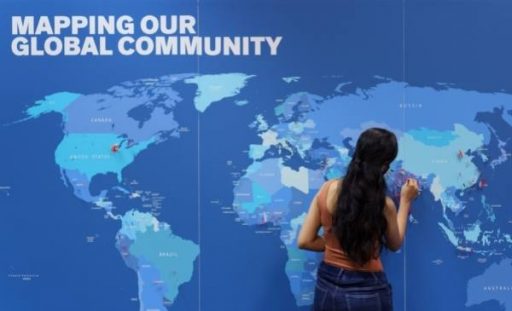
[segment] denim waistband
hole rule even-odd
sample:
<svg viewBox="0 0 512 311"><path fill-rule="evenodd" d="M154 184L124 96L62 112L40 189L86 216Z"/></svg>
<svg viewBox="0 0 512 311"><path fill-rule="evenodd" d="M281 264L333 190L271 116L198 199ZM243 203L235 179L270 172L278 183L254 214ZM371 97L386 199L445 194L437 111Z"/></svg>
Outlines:
<svg viewBox="0 0 512 311"><path fill-rule="evenodd" d="M356 290L374 290L389 287L389 284L385 272L381 271L375 272L360 271L348 270L331 265L322 261L319 266L317 271L318 285L325 288L327 287L334 286L349 290L353 289Z"/></svg>

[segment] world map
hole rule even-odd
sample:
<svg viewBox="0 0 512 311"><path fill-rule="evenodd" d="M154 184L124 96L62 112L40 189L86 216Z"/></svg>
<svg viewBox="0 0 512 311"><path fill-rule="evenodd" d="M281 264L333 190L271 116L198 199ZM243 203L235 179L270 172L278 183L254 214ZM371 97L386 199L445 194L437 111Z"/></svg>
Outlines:
<svg viewBox="0 0 512 311"><path fill-rule="evenodd" d="M399 154L386 176L391 197L397 201L402 183L409 177L418 178L422 194L415 202L409 220L409 231L404 247L396 254L383 251L384 265L393 286L396 310L512 310L512 212L508 205L511 198L508 182L511 174L512 97L504 93L482 93L439 84L434 87L419 87L378 76L373 77L370 85L360 86L339 76L305 77L269 77L240 73L201 74L189 73L127 81L95 94L80 94L61 90L27 106L22 119L6 126L17 127L56 113L61 119L62 138L52 149L63 192L71 191L76 200L103 214L103 220L116 228L116 234L107 238L130 273L136 274L137 291L133 310L188 310L184 306L191 300L201 301L200 310L309 310L313 300L316 268L323 255L297 249L296 239L311 201L326 180L342 177L349 162L358 136L364 129L377 126L392 130L399 138ZM171 162L182 163L177 175L159 174ZM282 301L271 298L273 290L283 295ZM95 241L95 235L88 237L89 244ZM441 297L436 303L431 301L432 296ZM113 256L99 252L94 256Z"/></svg>

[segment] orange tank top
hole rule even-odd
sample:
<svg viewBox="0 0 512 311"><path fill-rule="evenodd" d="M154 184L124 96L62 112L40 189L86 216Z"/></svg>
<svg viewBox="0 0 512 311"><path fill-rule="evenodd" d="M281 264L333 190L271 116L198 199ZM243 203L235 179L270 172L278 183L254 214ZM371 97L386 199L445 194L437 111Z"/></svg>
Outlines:
<svg viewBox="0 0 512 311"><path fill-rule="evenodd" d="M327 194L329 187L334 180L325 182L320 191L317 202L320 212L321 222L324 232L325 247L324 258L324 262L344 269L351 270L374 272L383 271L382 263L379 256L378 258L372 259L367 263L363 265L360 265L356 263L347 256L342 249L338 240L332 229L332 215L327 208Z"/></svg>

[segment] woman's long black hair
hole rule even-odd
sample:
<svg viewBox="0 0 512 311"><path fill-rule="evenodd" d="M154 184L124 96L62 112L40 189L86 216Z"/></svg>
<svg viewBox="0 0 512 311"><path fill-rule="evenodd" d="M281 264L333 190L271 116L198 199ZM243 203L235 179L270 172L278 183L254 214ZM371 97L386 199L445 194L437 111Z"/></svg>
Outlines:
<svg viewBox="0 0 512 311"><path fill-rule="evenodd" d="M348 257L356 263L362 265L366 263L377 256L383 244L383 239L387 225L383 212L385 204L387 187L384 176L390 164L397 157L398 149L396 136L388 130L380 128L372 128L363 132L358 139L353 156L342 182L342 187L338 197L336 209L333 218L333 230L338 239L343 250Z"/></svg>

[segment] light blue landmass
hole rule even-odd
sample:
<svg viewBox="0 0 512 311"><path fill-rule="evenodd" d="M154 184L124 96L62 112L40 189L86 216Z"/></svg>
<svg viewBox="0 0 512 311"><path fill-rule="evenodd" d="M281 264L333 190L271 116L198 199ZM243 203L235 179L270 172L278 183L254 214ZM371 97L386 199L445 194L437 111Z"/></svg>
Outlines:
<svg viewBox="0 0 512 311"><path fill-rule="evenodd" d="M212 103L217 102L225 98L233 97L238 94L242 88L246 85L248 79L255 76L239 73L225 73L227 74L206 75L196 76L196 77L185 80L185 83L196 84L197 88L196 96L194 100L195 108L200 112L204 112Z"/></svg>
<svg viewBox="0 0 512 311"><path fill-rule="evenodd" d="M456 157L459 152L475 151L483 145L484 141L484 136L471 131L461 124L454 124L454 130L451 132L442 132L429 130L425 129L421 130L415 130L412 134L407 132L400 138L399 143L400 146L397 160L402 161L403 169L419 176L435 175L439 178L438 182L442 190L452 187L456 189L464 189L472 185L477 181L479 174L478 168L472 161L472 157L466 156L460 158ZM433 135L437 135L437 139L427 139ZM425 144L426 138L430 143ZM436 140L436 144L431 143ZM443 145L438 145L440 141Z"/></svg>
<svg viewBox="0 0 512 311"><path fill-rule="evenodd" d="M469 280L467 288L467 294L466 307L480 304L486 301L495 300L505 307L505 310L509 311L512 310L512 259L505 259L498 263L493 264L483 272L484 273Z"/></svg>
<svg viewBox="0 0 512 311"><path fill-rule="evenodd" d="M30 107L26 110L26 114L31 118L37 118L42 115L47 113L54 112L62 113L66 107L82 95L80 94L68 92L59 92L47 96L42 100L36 101L34 105Z"/></svg>
<svg viewBox="0 0 512 311"><path fill-rule="evenodd" d="M271 202L271 198L269 194L260 184L256 182L252 182L252 201L247 202L243 202L241 205L244 210L249 213L253 213L257 208L262 206Z"/></svg>
<svg viewBox="0 0 512 311"><path fill-rule="evenodd" d="M449 145L453 140L457 138L457 136L454 132L448 131L439 131L431 129L425 128L417 129L408 131L408 134L414 137L414 139L421 142L426 145L436 146L440 147Z"/></svg>
<svg viewBox="0 0 512 311"><path fill-rule="evenodd" d="M193 272L193 264L199 253L199 246L193 242L182 238L173 234L168 224L160 222L149 214L137 212L132 215L132 225L140 215L141 223L137 227L135 239L129 250L131 255L137 258L142 258L146 261L155 269L159 271L160 281L166 287L164 297L173 303L179 292L179 286L191 280ZM148 222L148 218L153 218L153 220ZM140 230L145 223L146 227ZM127 224L123 222L123 227ZM144 268L139 266L139 270Z"/></svg>
<svg viewBox="0 0 512 311"><path fill-rule="evenodd" d="M74 133L65 135L55 151L55 160L62 170L75 170L85 175L90 181L92 177L98 174L113 173L117 175L118 182L122 180L121 175L122 170L131 163L139 153L147 148L147 147L156 140L152 139L128 147L120 143L123 139L114 134L98 133ZM111 146L115 144L120 144L120 150L114 154L111 150Z"/></svg>

